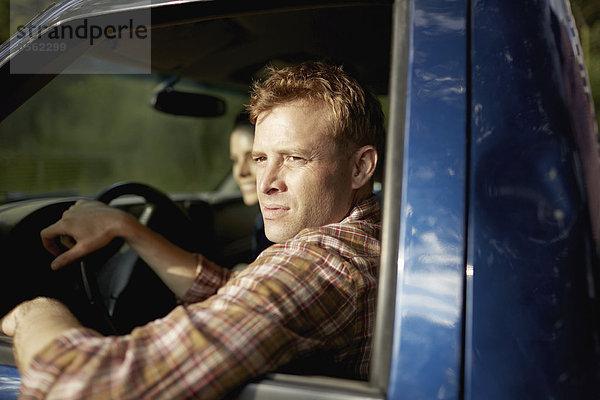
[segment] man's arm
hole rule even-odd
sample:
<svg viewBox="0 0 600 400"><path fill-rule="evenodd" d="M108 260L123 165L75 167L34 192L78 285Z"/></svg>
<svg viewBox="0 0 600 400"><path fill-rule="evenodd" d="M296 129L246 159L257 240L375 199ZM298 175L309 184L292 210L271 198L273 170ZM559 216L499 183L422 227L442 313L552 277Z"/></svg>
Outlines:
<svg viewBox="0 0 600 400"><path fill-rule="evenodd" d="M328 350L346 351L352 342L357 320L357 305L364 296L363 285L357 286L349 277L359 275L353 272L344 273L320 264L326 259L330 262L336 257L313 256L323 251L313 245L310 253L301 256L302 249L289 249L289 254L274 253L228 282L216 295L203 302L177 307L167 316L135 329L127 336L98 337L84 329L70 329L38 352L22 372L21 395L25 398L87 398L102 399L125 398L187 398L218 399L248 379L263 374L326 345ZM336 263L343 269L342 261ZM21 341L17 336L15 346Z"/></svg>
<svg viewBox="0 0 600 400"><path fill-rule="evenodd" d="M66 307L57 300L41 297L20 304L2 319L1 328L6 335L13 337L14 357L18 367L22 372L30 364L35 355L50 343L70 329L82 326Z"/></svg>
<svg viewBox="0 0 600 400"><path fill-rule="evenodd" d="M54 269L59 269L105 246L115 237L119 237L125 240L177 296L182 297L192 285L196 272L197 260L195 255L184 250L173 244L160 235L143 225L132 215L123 211L95 201L79 201L66 211L58 222L42 230L41 235L42 241L47 250L56 256L50 267ZM62 252L56 242L58 238L65 244L65 238L69 238L70 242L68 251Z"/></svg>

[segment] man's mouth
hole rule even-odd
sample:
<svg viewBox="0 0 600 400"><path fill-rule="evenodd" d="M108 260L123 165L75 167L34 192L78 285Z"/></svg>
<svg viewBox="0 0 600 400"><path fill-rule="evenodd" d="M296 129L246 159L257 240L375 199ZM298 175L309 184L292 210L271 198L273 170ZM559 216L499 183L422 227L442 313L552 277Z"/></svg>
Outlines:
<svg viewBox="0 0 600 400"><path fill-rule="evenodd" d="M279 218L283 216L289 212L289 208L281 205L270 204L272 205L263 205L262 210L263 217L266 219L271 220Z"/></svg>

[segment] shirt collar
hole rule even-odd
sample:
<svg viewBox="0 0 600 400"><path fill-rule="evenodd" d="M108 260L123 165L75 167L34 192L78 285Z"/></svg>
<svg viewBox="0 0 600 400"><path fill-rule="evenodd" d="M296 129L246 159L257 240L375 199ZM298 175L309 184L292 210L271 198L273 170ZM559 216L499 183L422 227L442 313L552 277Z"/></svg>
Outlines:
<svg viewBox="0 0 600 400"><path fill-rule="evenodd" d="M381 214L379 204L377 197L373 193L370 197L354 206L349 215L340 222L343 223L361 220L371 222L380 222L381 218Z"/></svg>

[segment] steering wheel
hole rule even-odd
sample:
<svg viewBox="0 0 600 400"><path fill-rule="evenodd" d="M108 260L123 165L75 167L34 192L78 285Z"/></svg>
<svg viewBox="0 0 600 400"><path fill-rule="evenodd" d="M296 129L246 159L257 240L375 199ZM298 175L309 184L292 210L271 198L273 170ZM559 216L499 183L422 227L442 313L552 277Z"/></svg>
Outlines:
<svg viewBox="0 0 600 400"><path fill-rule="evenodd" d="M172 292L165 286L157 275L145 264L128 244L117 238L103 249L85 257L80 263L80 271L85 293L90 303L102 316L103 322L96 320L94 328L105 334L118 334L127 333L133 328L164 315L176 305L176 299ZM164 193L148 185L132 182L116 183L102 192L95 199L107 204L123 195L136 195L145 199L146 203L142 205L138 218L141 223L157 231L174 243L191 251L196 228L186 213Z"/></svg>

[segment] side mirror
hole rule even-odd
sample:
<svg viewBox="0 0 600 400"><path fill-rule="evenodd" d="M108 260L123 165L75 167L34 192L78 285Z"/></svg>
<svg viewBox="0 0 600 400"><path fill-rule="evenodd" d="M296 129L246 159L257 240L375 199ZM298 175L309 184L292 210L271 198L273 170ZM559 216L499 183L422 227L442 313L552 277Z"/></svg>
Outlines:
<svg viewBox="0 0 600 400"><path fill-rule="evenodd" d="M173 88L171 83L161 87L153 93L151 100L151 105L157 110L167 113L176 115L202 117L216 117L224 115L226 110L226 104L223 100L213 96L204 94L178 91Z"/></svg>

